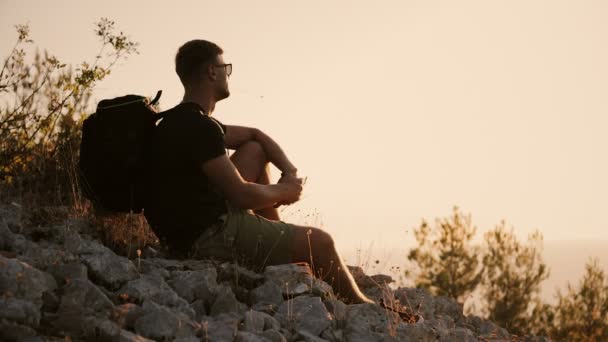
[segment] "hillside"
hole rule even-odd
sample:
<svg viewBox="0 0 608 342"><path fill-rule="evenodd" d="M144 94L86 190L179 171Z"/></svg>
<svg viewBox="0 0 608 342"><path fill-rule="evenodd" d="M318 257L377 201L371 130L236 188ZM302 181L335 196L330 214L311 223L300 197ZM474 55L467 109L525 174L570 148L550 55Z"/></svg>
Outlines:
<svg viewBox="0 0 608 342"><path fill-rule="evenodd" d="M336 298L328 284L313 277L308 265L292 264L266 267L263 273L256 273L235 264L214 262L207 260L174 260L165 258L160 252L151 248L145 249L140 257L132 260L117 254L98 240L96 228L85 219L66 216L58 221L37 217L37 223L26 217L18 205L2 205L0 212L0 340L15 341L90 341L139 341L158 340L201 341L465 341L547 341L546 337L517 337L493 323L474 316L464 316L460 305L447 297L434 297L420 289L408 288L392 289L387 285L393 281L389 275L366 276L360 268L351 268L364 292L374 299L406 305L424 318L415 323L402 322L397 314L372 304L347 305Z"/></svg>

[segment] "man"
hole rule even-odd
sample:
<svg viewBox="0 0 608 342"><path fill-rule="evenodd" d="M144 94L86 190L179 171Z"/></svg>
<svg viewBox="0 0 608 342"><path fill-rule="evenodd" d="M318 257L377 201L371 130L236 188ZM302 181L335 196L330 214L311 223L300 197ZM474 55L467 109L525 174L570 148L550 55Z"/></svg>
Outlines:
<svg viewBox="0 0 608 342"><path fill-rule="evenodd" d="M174 252L193 257L215 258L242 262L261 268L267 265L297 262L307 262L323 273L323 278L331 283L338 296L350 303L371 303L372 301L362 294L334 247L334 242L330 235L320 229L289 224L280 221L277 206L293 204L300 199L303 184L296 167L273 139L258 129L238 126L227 126L212 117L216 103L230 96L228 81L233 66L224 62L222 49L214 43L203 40L192 40L180 47L175 58L176 70L185 90L182 103L165 112L165 117L157 126L154 185L145 212L153 230ZM278 184L270 184L268 166L270 162L283 172ZM226 148L236 150L229 158L226 153Z"/></svg>

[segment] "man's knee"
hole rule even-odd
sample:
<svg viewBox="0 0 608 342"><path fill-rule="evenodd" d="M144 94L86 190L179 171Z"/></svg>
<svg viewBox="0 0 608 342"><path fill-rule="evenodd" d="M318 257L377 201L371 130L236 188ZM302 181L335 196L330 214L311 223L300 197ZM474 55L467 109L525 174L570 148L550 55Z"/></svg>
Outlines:
<svg viewBox="0 0 608 342"><path fill-rule="evenodd" d="M333 250L334 246L334 241L330 234L323 230L316 228L310 227L307 231L307 235L309 235L311 244L312 244L313 248L320 248L326 250Z"/></svg>
<svg viewBox="0 0 608 342"><path fill-rule="evenodd" d="M237 152L246 154L249 158L253 158L266 161L266 154L262 146L259 142L255 141L249 141L244 143L237 148Z"/></svg>

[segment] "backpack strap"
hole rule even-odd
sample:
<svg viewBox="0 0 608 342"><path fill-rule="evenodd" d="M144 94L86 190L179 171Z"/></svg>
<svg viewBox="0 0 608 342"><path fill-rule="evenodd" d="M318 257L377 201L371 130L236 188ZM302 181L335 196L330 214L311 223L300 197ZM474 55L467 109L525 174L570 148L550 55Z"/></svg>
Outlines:
<svg viewBox="0 0 608 342"><path fill-rule="evenodd" d="M148 105L155 105L159 100L162 94L162 90L159 90L154 98Z"/></svg>

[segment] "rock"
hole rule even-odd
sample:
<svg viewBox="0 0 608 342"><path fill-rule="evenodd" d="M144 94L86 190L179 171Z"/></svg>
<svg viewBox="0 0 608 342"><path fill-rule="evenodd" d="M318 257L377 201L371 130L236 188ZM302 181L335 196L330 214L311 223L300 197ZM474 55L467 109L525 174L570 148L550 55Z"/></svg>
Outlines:
<svg viewBox="0 0 608 342"><path fill-rule="evenodd" d="M103 292L89 280L75 279L68 284L63 290L63 294L59 308L58 313L62 315L72 314L79 315L90 315L94 314L103 317L109 317L114 308L113 304Z"/></svg>
<svg viewBox="0 0 608 342"><path fill-rule="evenodd" d="M367 276L361 267L357 266L350 266L346 265L352 275L359 288L363 290L369 288L375 287L379 284L371 277Z"/></svg>
<svg viewBox="0 0 608 342"><path fill-rule="evenodd" d="M91 278L95 281L110 289L116 289L126 282L138 278L138 273L133 263L129 259L117 255L112 252L84 255L82 258L90 273Z"/></svg>
<svg viewBox="0 0 608 342"><path fill-rule="evenodd" d="M322 338L329 341L344 341L344 335L342 330L338 329L334 329L330 328L324 330L321 335Z"/></svg>
<svg viewBox="0 0 608 342"><path fill-rule="evenodd" d="M218 290L218 286L216 281L217 273L213 267L205 270L193 271L179 271L175 272L172 280L168 282L178 295L190 303L197 299L201 299L208 305L212 304Z"/></svg>
<svg viewBox="0 0 608 342"><path fill-rule="evenodd" d="M323 297L330 297L333 293L331 286L317 279L313 276L310 267L306 264L296 263L291 264L267 266L264 272L265 279L274 283L280 287L284 298L307 294L311 294Z"/></svg>
<svg viewBox="0 0 608 342"><path fill-rule="evenodd" d="M114 254L111 250L99 242L82 236L76 232L72 232L69 234L65 234L63 244L65 250L75 255L83 255L106 254Z"/></svg>
<svg viewBox="0 0 608 342"><path fill-rule="evenodd" d="M188 317L181 313L173 311L166 307L155 303L151 301L145 301L143 307L143 315L137 319L134 326L135 332L145 337L155 340L164 340L176 338L194 336L200 327L197 323L192 322Z"/></svg>
<svg viewBox="0 0 608 342"><path fill-rule="evenodd" d="M171 277L170 276L170 272L162 267L158 266L158 264L154 262L152 262L146 259L141 259L138 266L140 272L144 274L151 275L156 275L161 277L166 280Z"/></svg>
<svg viewBox="0 0 608 342"><path fill-rule="evenodd" d="M115 306L112 315L112 320L118 324L122 328L127 328L132 330L134 326L136 320L143 315L143 308L135 304L131 303L126 303L121 305Z"/></svg>
<svg viewBox="0 0 608 342"><path fill-rule="evenodd" d="M216 341L220 342L227 341L233 341L237 334L240 319L237 315L223 314L216 317L206 317L202 319L201 324L202 325L201 334L203 341L207 341L212 342Z"/></svg>
<svg viewBox="0 0 608 342"><path fill-rule="evenodd" d="M224 282L225 281L230 282L233 286L237 287L241 287L245 288L249 290L254 288L260 285L264 281L264 276L247 269L241 266L231 263L224 263L220 265L219 270L218 281Z"/></svg>
<svg viewBox="0 0 608 342"><path fill-rule="evenodd" d="M15 243L18 234L13 233L9 228L7 223L0 217L0 250L9 251L15 251ZM25 238L21 235L21 239L25 240Z"/></svg>
<svg viewBox="0 0 608 342"><path fill-rule="evenodd" d="M456 328L456 329L449 332L448 336L445 337L440 340L446 342L451 341L474 342L478 342L478 339L473 332L467 329L463 328Z"/></svg>
<svg viewBox="0 0 608 342"><path fill-rule="evenodd" d="M119 326L113 322L109 320L95 317L91 317L86 319L83 326L84 334L84 339L91 341L114 341L118 339L122 332Z"/></svg>
<svg viewBox="0 0 608 342"><path fill-rule="evenodd" d="M47 267L46 271L53 276L57 283L62 286L72 280L77 279L85 280L88 279L88 275L86 267L80 263L72 262L73 263L61 264L53 264Z"/></svg>
<svg viewBox="0 0 608 342"><path fill-rule="evenodd" d="M226 285L220 285L217 292L216 298L211 307L210 312L211 316L216 316L220 314L227 313L237 313L246 310L246 306L238 301L235 296L230 287Z"/></svg>
<svg viewBox="0 0 608 342"><path fill-rule="evenodd" d="M287 342L287 340L278 330L272 329L268 329L270 330L266 330L260 334L262 336L272 342Z"/></svg>
<svg viewBox="0 0 608 342"><path fill-rule="evenodd" d="M88 280L75 279L63 288L63 293L57 314L57 318L51 323L55 328L73 333L77 335L87 335L92 333L91 331L99 328L97 325L111 317L114 308L113 304L103 292ZM107 328L103 323L102 328ZM100 321L94 319L102 319Z"/></svg>
<svg viewBox="0 0 608 342"><path fill-rule="evenodd" d="M281 289L278 285L271 281L267 281L262 285L250 291L249 303L253 308L254 310L267 312L268 313L274 313L283 302L283 297Z"/></svg>
<svg viewBox="0 0 608 342"><path fill-rule="evenodd" d="M263 312L250 310L245 312L243 326L243 330L249 332L256 333L260 333L264 331L269 329L273 329L277 330L280 329L280 323L273 317Z"/></svg>
<svg viewBox="0 0 608 342"><path fill-rule="evenodd" d="M3 224L13 232L19 232L22 228L23 213L23 209L21 205L17 203L13 202L9 204L0 204L0 228Z"/></svg>
<svg viewBox="0 0 608 342"><path fill-rule="evenodd" d="M151 300L159 304L167 306L188 306L188 303L184 299L180 298L174 290L165 282L163 278L157 275L144 275L137 279L127 282L121 289L117 291L121 296L130 298L137 303L142 303L146 300Z"/></svg>
<svg viewBox="0 0 608 342"><path fill-rule="evenodd" d="M155 342L140 335L135 334L127 330L122 330L117 338L117 342Z"/></svg>
<svg viewBox="0 0 608 342"><path fill-rule="evenodd" d="M32 328L28 326L23 325L4 319L0 319L0 341L23 341L27 339L27 338L31 338L37 335L36 331Z"/></svg>
<svg viewBox="0 0 608 342"><path fill-rule="evenodd" d="M341 327L340 323L344 323L346 319L346 315L348 306L340 300L334 299L328 299L324 303L328 311L332 316L335 322Z"/></svg>
<svg viewBox="0 0 608 342"><path fill-rule="evenodd" d="M314 297L300 296L284 302L280 307L275 317L283 326L294 327L296 331L307 331L318 337L323 330L330 326L332 319L329 313L319 297Z"/></svg>
<svg viewBox="0 0 608 342"><path fill-rule="evenodd" d="M306 331L298 331L297 334L296 338L303 341L308 342L329 342L329 341L320 337L314 335Z"/></svg>
<svg viewBox="0 0 608 342"><path fill-rule="evenodd" d="M399 301L400 304L409 308L414 312L421 315L426 318L435 317L435 304L433 296L425 290L421 288L399 288L394 291L395 298Z"/></svg>
<svg viewBox="0 0 608 342"><path fill-rule="evenodd" d="M349 305L347 309L344 333L345 338L349 341L382 341L383 335L389 332L389 329L395 329L401 321L400 317L396 313L386 310L375 304L358 304L354 305Z"/></svg>
<svg viewBox="0 0 608 342"><path fill-rule="evenodd" d="M249 332L239 331L236 336L234 341L237 342L269 342L267 341L269 340L264 337Z"/></svg>
<svg viewBox="0 0 608 342"><path fill-rule="evenodd" d="M4 319L35 328L39 326L41 314L40 313L40 308L36 305L26 300L15 298L6 298L0 297L0 319Z"/></svg>
<svg viewBox="0 0 608 342"><path fill-rule="evenodd" d="M451 317L455 321L460 321L465 319L463 312L463 306L452 299L448 297L443 296L433 297L434 309L434 316L447 316Z"/></svg>
<svg viewBox="0 0 608 342"><path fill-rule="evenodd" d="M52 313L56 312L59 306L60 302L59 298L58 297L54 292L49 291L45 291L42 295L42 299L43 305L42 303L41 311L45 312Z"/></svg>
<svg viewBox="0 0 608 342"><path fill-rule="evenodd" d="M206 316L208 314L206 306L204 301L199 299L191 303L190 306L195 312L195 319L196 321L200 321L202 317Z"/></svg>
<svg viewBox="0 0 608 342"><path fill-rule="evenodd" d="M10 259L0 256L0 294L13 297L34 303L39 309L42 305L42 293L46 291L51 291L57 288L57 284L49 274L36 269L25 263L15 259Z"/></svg>
<svg viewBox="0 0 608 342"><path fill-rule="evenodd" d="M170 272L175 271L182 271L184 268L183 264L180 261L172 259L154 258L149 258L145 260L155 264L157 265L155 266L165 269Z"/></svg>
<svg viewBox="0 0 608 342"><path fill-rule="evenodd" d="M510 339L510 335L507 330L497 325L492 322L484 320L477 316L467 316L465 322L469 324L473 330L481 336L491 338L506 339Z"/></svg>
<svg viewBox="0 0 608 342"><path fill-rule="evenodd" d="M204 271L210 269L216 269L215 263L209 260L189 259L187 259L179 262L182 270L200 271Z"/></svg>

